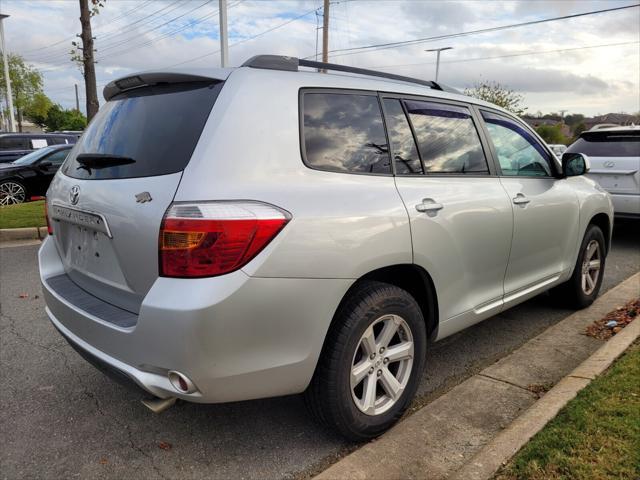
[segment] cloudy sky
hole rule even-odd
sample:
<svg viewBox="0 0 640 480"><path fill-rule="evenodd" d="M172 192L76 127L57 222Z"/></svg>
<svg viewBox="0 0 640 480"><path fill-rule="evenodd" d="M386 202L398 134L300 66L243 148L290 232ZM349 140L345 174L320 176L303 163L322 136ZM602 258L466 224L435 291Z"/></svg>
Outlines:
<svg viewBox="0 0 640 480"><path fill-rule="evenodd" d="M423 50L440 47L454 47L443 53L440 68L440 81L458 88L468 87L481 80L495 80L523 94L529 112L565 111L590 115L612 112L636 112L640 110L640 7L532 25L411 44L401 47L353 51L344 49L447 35L635 4L638 0L575 1L571 0L545 1L334 0L330 8L330 61L362 67L369 67L432 80L435 73L435 54ZM218 0L106 0L105 6L93 20L97 52L97 74L99 90L110 80L137 70L156 69L181 64L192 66L219 66ZM8 50L23 56L44 74L46 94L67 108L74 105L74 82L80 85L82 111L84 100L82 77L70 59L71 40L80 30L78 0L0 0L1 13L11 15L5 22L5 33ZM306 57L315 55L317 26L322 24L322 0L297 1L289 0L227 0L231 67L256 54L269 53Z"/></svg>

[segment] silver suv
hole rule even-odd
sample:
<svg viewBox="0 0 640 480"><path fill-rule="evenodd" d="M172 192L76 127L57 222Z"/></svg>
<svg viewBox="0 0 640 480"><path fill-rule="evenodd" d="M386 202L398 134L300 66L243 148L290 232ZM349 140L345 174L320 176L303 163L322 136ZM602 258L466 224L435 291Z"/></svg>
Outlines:
<svg viewBox="0 0 640 480"><path fill-rule="evenodd" d="M41 278L51 322L84 357L107 371L132 382L156 398L147 405L159 411L178 399L204 403L228 402L304 392L311 412L322 422L356 441L379 435L399 419L412 400L424 367L428 342L443 338L550 289L576 308L588 306L598 294L611 237L612 205L607 193L583 175L589 161L581 154L564 155L562 165L525 123L493 105L454 93L436 83L288 57L258 56L238 68L141 73L110 83L104 90L106 102L70 154L46 195L50 233L39 252Z"/></svg>

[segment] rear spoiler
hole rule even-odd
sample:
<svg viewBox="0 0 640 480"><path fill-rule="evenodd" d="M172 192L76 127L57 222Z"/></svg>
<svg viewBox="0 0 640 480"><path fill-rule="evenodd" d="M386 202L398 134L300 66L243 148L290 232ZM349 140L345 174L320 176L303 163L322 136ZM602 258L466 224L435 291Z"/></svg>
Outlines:
<svg viewBox="0 0 640 480"><path fill-rule="evenodd" d="M162 84L182 83L193 82L219 82L220 79L190 74L166 72L144 72L112 81L105 86L103 92L104 99L108 101L115 96L126 91L147 86Z"/></svg>

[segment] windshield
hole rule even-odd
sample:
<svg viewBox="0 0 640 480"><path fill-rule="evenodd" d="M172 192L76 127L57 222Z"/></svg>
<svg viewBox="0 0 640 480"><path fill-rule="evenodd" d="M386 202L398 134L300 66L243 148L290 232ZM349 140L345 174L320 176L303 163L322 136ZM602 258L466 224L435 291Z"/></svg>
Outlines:
<svg viewBox="0 0 640 480"><path fill-rule="evenodd" d="M31 165L48 154L53 150L51 147L46 147L34 151L12 162L13 165Z"/></svg>

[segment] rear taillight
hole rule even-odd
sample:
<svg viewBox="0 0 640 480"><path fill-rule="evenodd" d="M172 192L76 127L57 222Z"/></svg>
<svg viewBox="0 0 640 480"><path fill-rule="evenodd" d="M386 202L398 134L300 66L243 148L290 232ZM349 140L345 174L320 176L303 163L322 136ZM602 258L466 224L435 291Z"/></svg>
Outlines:
<svg viewBox="0 0 640 480"><path fill-rule="evenodd" d="M221 202L203 203L177 203L170 206L162 222L159 241L159 253L160 275L168 277L206 277L220 275L237 270L254 258L283 228L291 217L288 213L274 206L258 202Z"/></svg>
<svg viewBox="0 0 640 480"><path fill-rule="evenodd" d="M47 229L49 235L53 235L53 231L48 214L48 204L46 199L45 197L44 206L44 213L46 221Z"/></svg>

